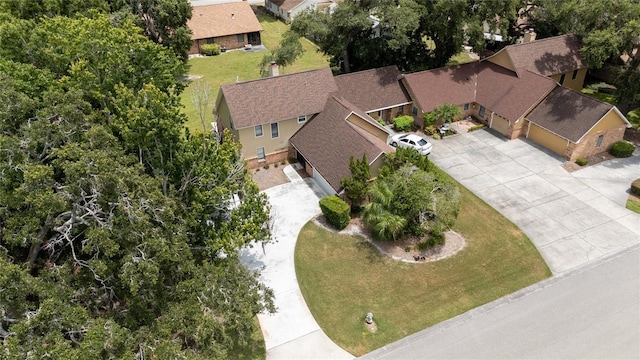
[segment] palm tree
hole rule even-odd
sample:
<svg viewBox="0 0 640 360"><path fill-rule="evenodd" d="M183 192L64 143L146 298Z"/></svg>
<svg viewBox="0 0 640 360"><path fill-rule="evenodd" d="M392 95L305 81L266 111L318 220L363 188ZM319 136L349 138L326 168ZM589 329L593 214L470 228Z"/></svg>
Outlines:
<svg viewBox="0 0 640 360"><path fill-rule="evenodd" d="M370 190L371 202L365 206L364 215L364 220L372 229L374 237L383 240L388 240L395 241L404 231L408 223L407 219L399 215L394 214L390 211L393 199L393 193L387 184L383 181L375 181Z"/></svg>
<svg viewBox="0 0 640 360"><path fill-rule="evenodd" d="M456 121L460 118L461 114L461 110L459 106L449 103L445 103L435 108L433 111L436 121L441 121L444 123L448 123Z"/></svg>

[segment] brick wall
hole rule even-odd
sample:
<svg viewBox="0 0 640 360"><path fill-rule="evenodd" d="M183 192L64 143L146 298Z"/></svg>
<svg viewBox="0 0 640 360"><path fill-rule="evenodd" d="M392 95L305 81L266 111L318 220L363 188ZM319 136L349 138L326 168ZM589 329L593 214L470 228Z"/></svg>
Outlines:
<svg viewBox="0 0 640 360"><path fill-rule="evenodd" d="M247 159L247 168L254 169L265 165L266 164L270 164L279 163L288 159L288 151L283 151L266 155L265 160L260 160L257 158Z"/></svg>
<svg viewBox="0 0 640 360"><path fill-rule="evenodd" d="M585 136L580 143L575 145L574 150L565 155L570 161L574 161L580 157L587 157L608 151L612 144L623 139L625 128L624 124L619 126ZM596 147L597 142L599 135L604 135L600 146Z"/></svg>

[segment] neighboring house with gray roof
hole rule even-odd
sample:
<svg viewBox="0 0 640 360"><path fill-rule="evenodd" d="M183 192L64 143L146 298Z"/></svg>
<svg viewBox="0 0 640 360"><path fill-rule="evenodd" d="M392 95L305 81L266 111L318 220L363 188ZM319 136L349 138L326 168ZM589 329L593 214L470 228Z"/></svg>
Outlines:
<svg viewBox="0 0 640 360"><path fill-rule="evenodd" d="M507 46L496 53L484 59L514 71L519 75L521 71L526 70L546 76L556 81L562 85L578 91L582 89L588 65L581 55L582 42L578 36L571 34L535 40L535 36L528 42Z"/></svg>
<svg viewBox="0 0 640 360"><path fill-rule="evenodd" d="M293 21L296 15L305 10L310 8L316 10L314 9L330 6L334 3L334 0L265 0L265 8L279 18L285 21Z"/></svg>
<svg viewBox="0 0 640 360"><path fill-rule="evenodd" d="M192 18L188 20L187 25L192 32L192 37L193 42L188 54L197 54L201 52L200 47L204 44L210 44L214 43L229 49L241 48L248 44L253 45L260 45L262 27L248 2L244 1L236 2L194 6L192 12Z"/></svg>
<svg viewBox="0 0 640 360"><path fill-rule="evenodd" d="M307 173L329 194L341 192L340 179L351 176L349 166L351 157L361 159L365 154L369 163L372 176L377 176L378 171L383 164L384 154L394 151L387 143L387 139L391 134L389 130L379 124L372 118L342 97L334 94L328 98L322 111L314 117L291 137L290 142L296 155L297 160L304 166Z"/></svg>

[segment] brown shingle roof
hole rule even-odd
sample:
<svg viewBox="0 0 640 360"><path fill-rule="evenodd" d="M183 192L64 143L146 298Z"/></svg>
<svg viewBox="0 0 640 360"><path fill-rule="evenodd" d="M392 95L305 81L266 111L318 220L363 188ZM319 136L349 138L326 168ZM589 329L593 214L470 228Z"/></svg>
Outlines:
<svg viewBox="0 0 640 360"><path fill-rule="evenodd" d="M586 63L581 56L580 51L582 44L579 38L575 35L571 34L536 40L532 42L507 46L503 49L510 57L515 67L520 71L520 69L526 69L539 74L549 76L587 67Z"/></svg>
<svg viewBox="0 0 640 360"><path fill-rule="evenodd" d="M258 32L263 30L249 3L245 1L240 2L226 3L193 7L192 18L186 23L192 32L192 39L203 39L245 33Z"/></svg>
<svg viewBox="0 0 640 360"><path fill-rule="evenodd" d="M368 161L372 161L382 154L393 150L386 143L368 132L345 120L351 112L363 114L344 99L333 95L328 99L322 112L308 121L303 127L291 137L290 142L320 174L337 192L341 189L340 179L350 176L349 163L351 156L360 160L365 153ZM376 122L364 113L363 118L371 122Z"/></svg>
<svg viewBox="0 0 640 360"><path fill-rule="evenodd" d="M556 86L556 82L551 79L527 70L522 70L519 77L513 72L488 61L484 61L479 64L477 92L475 101L490 110L510 120L516 120L520 118Z"/></svg>
<svg viewBox="0 0 640 360"><path fill-rule="evenodd" d="M290 11L304 1L305 0L271 0L270 2L281 8L286 11Z"/></svg>
<svg viewBox="0 0 640 360"><path fill-rule="evenodd" d="M538 106L525 117L530 121L573 142L577 142L605 115L614 107L607 103L598 100L565 87L557 86Z"/></svg>
<svg viewBox="0 0 640 360"><path fill-rule="evenodd" d="M425 112L430 112L436 107L445 103L452 103L458 105L471 102L475 99L476 73L477 62L471 62L466 64L424 71L405 75L405 79L408 85L411 89L417 101Z"/></svg>
<svg viewBox="0 0 640 360"><path fill-rule="evenodd" d="M262 123L273 122L294 118L303 115L310 115L318 113L322 110L329 94L337 90L330 67L315 70L266 78L221 86L221 93L225 99L232 117L233 127L237 129L254 126Z"/></svg>
<svg viewBox="0 0 640 360"><path fill-rule="evenodd" d="M401 74L396 65L389 66L336 76L335 79L340 95L347 99L357 107L368 112L412 102L407 92L401 84L398 79Z"/></svg>

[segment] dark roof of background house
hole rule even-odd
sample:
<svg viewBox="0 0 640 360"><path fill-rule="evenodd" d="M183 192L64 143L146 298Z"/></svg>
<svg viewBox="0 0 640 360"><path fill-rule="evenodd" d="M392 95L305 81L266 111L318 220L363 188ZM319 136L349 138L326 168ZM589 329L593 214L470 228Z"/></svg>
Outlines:
<svg viewBox="0 0 640 360"><path fill-rule="evenodd" d="M266 78L221 86L221 92L226 101L232 116L233 128L238 129L261 124L295 118L302 115L312 115L321 112L329 94L337 90L330 67L314 70Z"/></svg>
<svg viewBox="0 0 640 360"><path fill-rule="evenodd" d="M416 100L422 108L424 112L430 112L438 106L447 103L458 105L474 101L475 97L476 83L476 72L477 62L473 62L466 64L424 71L405 75L405 79L408 85L411 89Z"/></svg>
<svg viewBox="0 0 640 360"><path fill-rule="evenodd" d="M286 11L290 11L304 1L302 0L271 0L270 2L281 8Z"/></svg>
<svg viewBox="0 0 640 360"><path fill-rule="evenodd" d="M192 18L188 20L187 25L192 31L192 39L203 39L231 35L263 31L263 29L252 9L248 2L242 0L241 2L227 3L199 6L194 6L192 12Z"/></svg>
<svg viewBox="0 0 640 360"><path fill-rule="evenodd" d="M400 72L396 65L389 66L336 76L335 79L338 89L340 95L347 99L357 107L362 110L369 111L387 108L412 102L406 90L399 80Z"/></svg>
<svg viewBox="0 0 640 360"><path fill-rule="evenodd" d="M557 85L555 81L551 79L527 70L523 70L519 72L519 77L512 71L495 64L487 61L482 61L478 66L478 82L475 101L501 116L511 120L516 120L520 118L536 104L549 92Z"/></svg>
<svg viewBox="0 0 640 360"><path fill-rule="evenodd" d="M557 86L538 106L525 117L530 121L573 142L577 142L608 112L613 108L613 105L598 100L565 87Z"/></svg>
<svg viewBox="0 0 640 360"><path fill-rule="evenodd" d="M369 122L376 123L373 119L357 109L344 99L332 94L328 99L322 112L311 119L291 137L290 142L335 190L339 191L341 187L340 180L351 175L349 168L350 157L361 159L364 153L370 163L382 153L393 151L393 149L383 141L361 128L345 120L350 113L358 113Z"/></svg>
<svg viewBox="0 0 640 360"><path fill-rule="evenodd" d="M526 69L536 73L548 76L559 74L587 67L586 63L581 56L580 51L582 44L578 36L571 34L541 39L537 39L531 42L527 43L511 45L504 48L510 57L514 65L518 70L522 69Z"/></svg>

